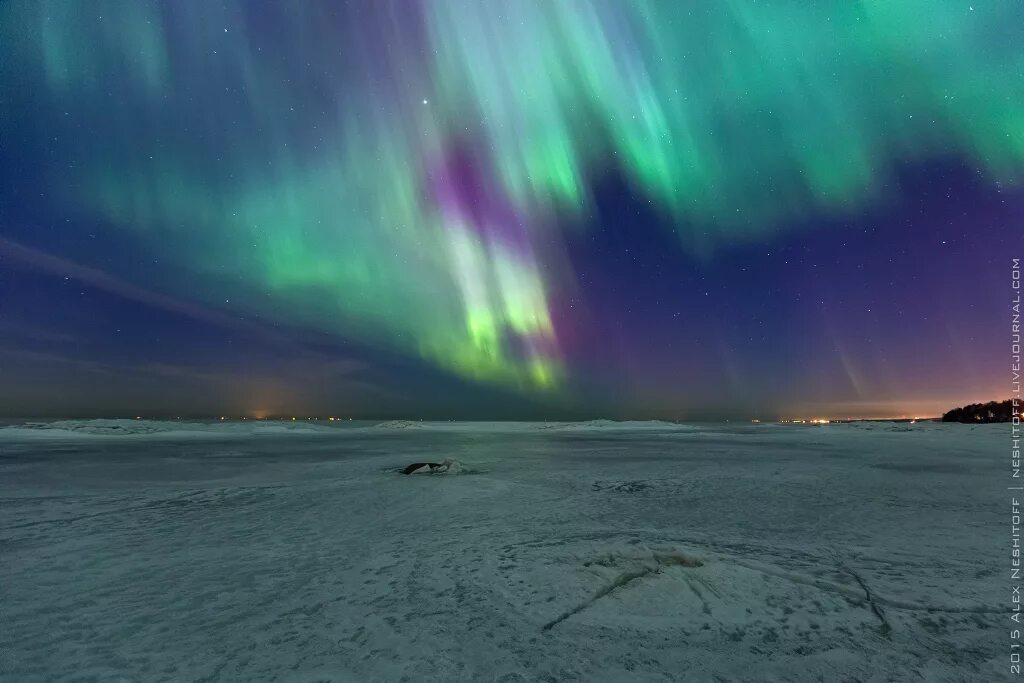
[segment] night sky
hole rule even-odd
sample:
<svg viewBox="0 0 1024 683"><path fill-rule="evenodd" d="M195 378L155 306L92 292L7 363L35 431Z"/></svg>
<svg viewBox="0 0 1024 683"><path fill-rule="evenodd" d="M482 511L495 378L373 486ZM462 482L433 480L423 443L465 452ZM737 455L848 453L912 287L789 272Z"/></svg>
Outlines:
<svg viewBox="0 0 1024 683"><path fill-rule="evenodd" d="M433 1L341 2L7 0L0 7L0 412L10 416L335 415L354 418L469 419L848 417L933 415L966 402L1006 398L1009 386L1010 257L1024 255L1024 4L1013 1L877 0L822 2Z"/></svg>

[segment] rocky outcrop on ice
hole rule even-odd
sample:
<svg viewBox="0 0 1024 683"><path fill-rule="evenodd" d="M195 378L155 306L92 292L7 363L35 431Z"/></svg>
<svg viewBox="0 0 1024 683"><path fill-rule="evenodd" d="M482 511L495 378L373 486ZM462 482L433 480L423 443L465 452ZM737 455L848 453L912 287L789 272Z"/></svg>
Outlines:
<svg viewBox="0 0 1024 683"><path fill-rule="evenodd" d="M462 473L464 468L460 462L452 458L446 458L440 462L419 462L413 463L400 470L402 474L408 475L415 474L458 474Z"/></svg>

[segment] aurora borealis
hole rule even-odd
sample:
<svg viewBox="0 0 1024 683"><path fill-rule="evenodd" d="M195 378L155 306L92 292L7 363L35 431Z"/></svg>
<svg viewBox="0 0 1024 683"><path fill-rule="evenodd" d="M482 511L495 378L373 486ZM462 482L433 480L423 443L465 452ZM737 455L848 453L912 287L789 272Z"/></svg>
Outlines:
<svg viewBox="0 0 1024 683"><path fill-rule="evenodd" d="M1024 208L1024 11L1018 2L658 2L595 1L199 2L16 0L0 5L0 133L5 151L0 233L19 274L7 274L0 312L9 323L7 364L22 367L19 386L33 379L16 354L39 353L25 328L60 336L38 311L74 306L35 280L61 284L61 264L103 274L107 294L139 288L132 305L179 315L216 327L210 316L318 336L315 362L337 362L336 342L394 396L450 376L453 412L498 393L548 410L670 416L709 403L780 413L801 404L904 405L989 397L1004 375L984 345L1000 340L1002 257L1023 251L1019 216ZM208 332L155 334L133 314L137 361L167 367L167 338L180 350ZM363 398L359 380L344 403L374 412L415 411L436 398ZM216 341L208 361L253 356L228 376L259 374L267 354L251 339L245 351ZM314 371L276 370L294 397ZM107 364L114 345L99 343L75 362ZM202 375L183 351L171 365ZM225 406L250 410L240 391Z"/></svg>

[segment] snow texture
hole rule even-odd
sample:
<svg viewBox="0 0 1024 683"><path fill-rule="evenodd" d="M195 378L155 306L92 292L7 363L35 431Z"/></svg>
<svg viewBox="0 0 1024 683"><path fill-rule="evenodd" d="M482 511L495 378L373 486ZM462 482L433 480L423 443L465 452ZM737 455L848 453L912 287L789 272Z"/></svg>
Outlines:
<svg viewBox="0 0 1024 683"><path fill-rule="evenodd" d="M0 428L0 680L602 681L993 681L1005 678L1008 653L1008 515L999 496L1006 457L1005 426L862 423L839 425L691 425L602 422L583 424L164 422L107 420L24 424ZM397 472L411 462L440 462L447 457L460 464L445 476L403 476Z"/></svg>

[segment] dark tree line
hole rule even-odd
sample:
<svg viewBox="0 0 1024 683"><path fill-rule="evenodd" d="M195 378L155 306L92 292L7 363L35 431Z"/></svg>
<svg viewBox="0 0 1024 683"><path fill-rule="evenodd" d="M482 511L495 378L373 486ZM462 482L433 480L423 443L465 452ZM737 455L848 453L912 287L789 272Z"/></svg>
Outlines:
<svg viewBox="0 0 1024 683"><path fill-rule="evenodd" d="M942 416L942 422L979 423L990 423L1009 422L1014 412L1011 399L1001 402L993 401L982 404L973 404L951 410ZM1016 412L1020 414L1019 406Z"/></svg>

